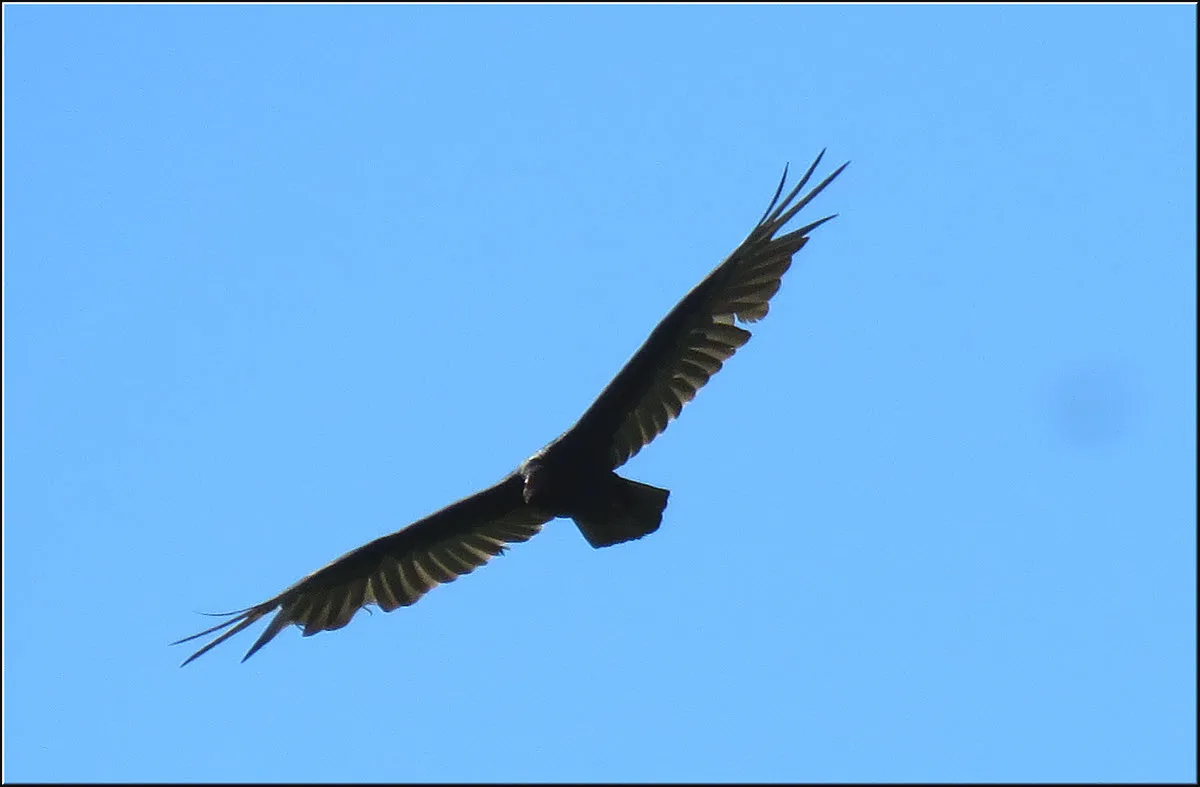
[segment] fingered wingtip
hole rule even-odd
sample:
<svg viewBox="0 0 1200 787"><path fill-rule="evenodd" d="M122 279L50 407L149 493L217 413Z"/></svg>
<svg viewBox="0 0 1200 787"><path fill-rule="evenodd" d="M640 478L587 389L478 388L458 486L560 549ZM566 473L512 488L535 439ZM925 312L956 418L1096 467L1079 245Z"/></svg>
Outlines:
<svg viewBox="0 0 1200 787"><path fill-rule="evenodd" d="M252 607L245 610L226 620L198 633L181 639L170 644L176 645L191 641L210 634L223 631L218 637L198 650L179 666L185 666L189 663L243 630L265 615L273 606L269 601L266 606Z"/></svg>

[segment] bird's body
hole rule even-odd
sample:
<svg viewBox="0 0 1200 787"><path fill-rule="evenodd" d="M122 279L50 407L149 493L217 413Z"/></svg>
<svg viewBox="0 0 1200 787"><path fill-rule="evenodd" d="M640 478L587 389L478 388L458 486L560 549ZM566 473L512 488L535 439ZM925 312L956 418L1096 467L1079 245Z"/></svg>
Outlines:
<svg viewBox="0 0 1200 787"><path fill-rule="evenodd" d="M843 164L796 203L791 204L820 162L820 155L800 181L780 203L786 172L766 213L742 244L673 308L574 426L531 456L497 484L458 501L402 529L355 549L262 603L229 615L231 619L178 642L229 629L187 659L186 664L275 610L276 615L243 659L248 658L288 625L301 625L305 636L345 626L358 610L373 603L387 612L416 602L428 589L474 570L511 544L528 540L554 517L572 518L593 548L605 547L646 536L659 528L670 491L622 477L615 471L662 431L696 393L751 336L736 323L761 320L795 253L808 241L808 233L833 216L820 219L776 238L776 233L847 166Z"/></svg>

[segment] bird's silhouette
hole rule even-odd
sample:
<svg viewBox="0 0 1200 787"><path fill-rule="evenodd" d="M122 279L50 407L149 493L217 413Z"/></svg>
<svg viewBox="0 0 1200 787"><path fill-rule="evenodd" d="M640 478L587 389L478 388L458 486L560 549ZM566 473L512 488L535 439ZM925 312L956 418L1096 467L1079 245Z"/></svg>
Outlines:
<svg viewBox="0 0 1200 787"><path fill-rule="evenodd" d="M227 615L229 619L173 645L228 629L184 661L185 665L272 612L276 614L242 660L249 658L288 625L302 626L304 636L344 627L361 608L373 604L388 612L412 604L437 585L474 571L513 543L526 541L556 516L573 519L588 542L597 549L636 539L658 530L670 491L621 477L614 472L664 430L703 385L749 340L751 333L738 324L762 320L796 252L806 244L810 232L835 216L827 216L775 237L791 219L845 169L845 163L797 200L824 155L824 150L782 200L787 168L766 212L743 242L671 310L573 427L528 458L503 480L397 531L351 551L260 604Z"/></svg>

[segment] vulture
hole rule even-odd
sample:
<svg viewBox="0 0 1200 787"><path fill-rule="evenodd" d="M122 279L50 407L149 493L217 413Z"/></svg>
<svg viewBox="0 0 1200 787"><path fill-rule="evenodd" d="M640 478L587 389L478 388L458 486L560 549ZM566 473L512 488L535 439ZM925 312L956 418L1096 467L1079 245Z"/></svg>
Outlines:
<svg viewBox="0 0 1200 787"><path fill-rule="evenodd" d="M789 221L840 174L849 162L843 164L797 200L824 155L824 150L782 200L787 168L765 213L742 243L667 314L631 358L572 427L524 461L507 477L404 528L352 550L260 604L218 616L230 619L172 645L223 632L184 661L182 667L271 613L275 615L242 660L249 658L291 624L302 628L304 637L345 627L360 609L373 604L387 612L413 604L436 586L472 572L515 543L527 541L554 517L571 518L592 548L609 547L646 536L659 528L670 491L623 477L615 471L659 435L715 373L748 341L752 333L738 323L753 323L764 318L795 253L806 244L812 231L837 215L833 214L780 234Z"/></svg>

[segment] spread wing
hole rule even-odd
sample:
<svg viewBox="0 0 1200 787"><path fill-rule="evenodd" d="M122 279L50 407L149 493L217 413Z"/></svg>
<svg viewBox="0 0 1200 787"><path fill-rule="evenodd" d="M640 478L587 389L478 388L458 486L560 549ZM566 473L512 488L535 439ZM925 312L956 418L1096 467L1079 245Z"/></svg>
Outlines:
<svg viewBox="0 0 1200 787"><path fill-rule="evenodd" d="M391 535L384 536L346 554L303 579L268 601L235 613L225 622L172 644L185 642L230 628L187 659L185 665L275 610L279 611L242 660L246 660L290 624L303 627L303 636L344 627L359 609L373 603L388 612L412 604L438 584L450 582L480 566L504 551L506 544L530 540L552 516L527 506L522 496L523 479L515 473L494 486L463 499Z"/></svg>
<svg viewBox="0 0 1200 787"><path fill-rule="evenodd" d="M703 386L752 335L735 322L755 322L767 315L770 300L780 288L783 274L789 269L794 254L804 246L811 231L835 216L825 217L775 238L776 234L847 166L848 161L793 204L822 158L823 150L794 188L780 201L787 175L786 168L771 204L746 239L666 316L574 427L580 437L606 445L613 468L621 466L664 430Z"/></svg>

